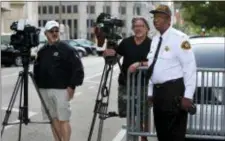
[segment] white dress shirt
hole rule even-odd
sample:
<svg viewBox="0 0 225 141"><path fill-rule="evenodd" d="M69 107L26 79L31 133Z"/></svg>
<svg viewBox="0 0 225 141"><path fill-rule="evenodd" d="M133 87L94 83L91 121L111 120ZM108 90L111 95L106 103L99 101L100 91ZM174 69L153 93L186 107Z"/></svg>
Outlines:
<svg viewBox="0 0 225 141"><path fill-rule="evenodd" d="M184 78L185 90L184 97L191 99L193 98L193 96L196 86L196 64L194 55L192 49L184 48L182 48L182 44L184 41L188 41L188 36L185 34L171 27L162 35L158 34L157 34L153 37L150 51L148 55L148 61L149 59L148 65L151 65L152 62L156 51L160 36L162 37L162 43L159 52L158 56L153 72L151 79L149 81L149 85L148 96L152 96L153 94L153 84L160 84L165 82L171 80L183 77Z"/></svg>

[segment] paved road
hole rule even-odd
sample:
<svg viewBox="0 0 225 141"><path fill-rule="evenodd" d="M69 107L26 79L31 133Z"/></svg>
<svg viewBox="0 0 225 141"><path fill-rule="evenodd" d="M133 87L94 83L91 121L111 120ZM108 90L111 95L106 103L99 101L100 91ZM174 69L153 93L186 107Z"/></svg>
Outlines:
<svg viewBox="0 0 225 141"><path fill-rule="evenodd" d="M104 60L100 57L95 57L91 56L83 58L83 62L85 67L85 78L84 85L77 88L74 99L71 101L72 115L72 122L71 120L72 128L72 141L83 141L87 140L90 124L92 119L93 111L94 106L98 88L100 79L103 69L104 64ZM22 69L17 67L11 67L9 68L3 68L1 73L2 79L2 121L9 103L18 74ZM49 124L28 124L27 126L23 126L22 131L22 141L37 141L41 140L46 141L53 141L49 128ZM107 141L122 140L124 133L120 132L121 126L125 123L124 119L115 118L111 118L106 120L104 126L104 133L102 137L102 141ZM42 121L42 116L40 110L40 101L31 80L29 82L29 114L31 117L31 121ZM112 86L111 91L111 95L110 99L109 110L116 110L117 106L116 102L117 100L116 92L117 90L117 85L118 67L115 67ZM13 126L7 126L2 139L4 141L13 141L17 140L18 134L18 124ZM17 98L9 120L10 122L18 120L18 117L19 94L17 94ZM93 140L95 140L97 134L95 129L93 136ZM31 71L33 66L30 66ZM96 128L98 124L96 121ZM119 139L118 136L118 132L119 134Z"/></svg>
<svg viewBox="0 0 225 141"><path fill-rule="evenodd" d="M90 56L82 59L84 64L85 70L85 77L84 84L76 89L75 97L71 102L71 107L73 112L72 115L71 126L72 124L72 141L86 141L88 135L93 113L93 108L95 104L95 101L101 76L103 69L104 64L104 60L100 57L96 57ZM2 80L2 116L1 118L3 119L5 114L5 110L7 109L9 101L12 95L13 89L19 72L23 68L13 67L8 68L3 68L1 72ZM48 124L29 124L26 126L23 125L22 130L22 134L21 141L54 141ZM125 141L125 131L120 127L125 123L125 119L114 118L110 118L105 121L102 138L102 141ZM31 80L29 82L29 113L31 121L42 121L42 116L40 110L40 101L37 94L36 90L35 90ZM117 79L119 70L117 65L114 72L110 98L109 111L117 111ZM3 135L2 140L5 141L17 141L19 128L18 124L13 126L7 126ZM9 120L11 122L16 121L18 116L19 93ZM97 120L94 133L93 134L92 140L95 141L97 133L98 120ZM156 141L156 138L152 138L148 141ZM30 66L30 67L32 71L32 66Z"/></svg>

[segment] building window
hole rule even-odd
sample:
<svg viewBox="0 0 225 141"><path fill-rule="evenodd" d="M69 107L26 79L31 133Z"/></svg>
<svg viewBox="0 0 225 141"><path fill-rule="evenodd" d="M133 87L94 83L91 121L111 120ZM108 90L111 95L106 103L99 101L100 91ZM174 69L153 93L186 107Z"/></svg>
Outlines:
<svg viewBox="0 0 225 141"><path fill-rule="evenodd" d="M104 6L103 8L103 12L109 14L111 14L111 7L109 6Z"/></svg>
<svg viewBox="0 0 225 141"><path fill-rule="evenodd" d="M78 9L77 5L74 5L73 8L73 13L78 13Z"/></svg>
<svg viewBox="0 0 225 141"><path fill-rule="evenodd" d="M44 27L47 22L47 20L43 20L43 25Z"/></svg>
<svg viewBox="0 0 225 141"><path fill-rule="evenodd" d="M62 13L65 13L66 12L65 7L63 4L62 9Z"/></svg>
<svg viewBox="0 0 225 141"><path fill-rule="evenodd" d="M90 21L90 26L93 27L94 25L94 20L92 18Z"/></svg>
<svg viewBox="0 0 225 141"><path fill-rule="evenodd" d="M126 13L126 7L122 6L124 7L121 7L121 14L125 15Z"/></svg>
<svg viewBox="0 0 225 141"><path fill-rule="evenodd" d="M74 31L74 37L72 38L77 39L77 31Z"/></svg>
<svg viewBox="0 0 225 141"><path fill-rule="evenodd" d="M89 41L91 37L91 33L88 32L87 34L87 38Z"/></svg>
<svg viewBox="0 0 225 141"><path fill-rule="evenodd" d="M107 14L111 14L111 7L110 6L106 6L106 12Z"/></svg>
<svg viewBox="0 0 225 141"><path fill-rule="evenodd" d="M94 38L94 33L91 33L91 39L93 42Z"/></svg>
<svg viewBox="0 0 225 141"><path fill-rule="evenodd" d="M66 24L65 19L63 19L62 22L64 25Z"/></svg>
<svg viewBox="0 0 225 141"><path fill-rule="evenodd" d="M43 6L42 9L43 14L46 14L47 13L47 9L46 6Z"/></svg>
<svg viewBox="0 0 225 141"><path fill-rule="evenodd" d="M134 7L133 10L133 14L137 15L141 15L141 8L139 7Z"/></svg>
<svg viewBox="0 0 225 141"><path fill-rule="evenodd" d="M141 11L140 7L137 7L136 10L137 14L136 12L137 15L141 15Z"/></svg>
<svg viewBox="0 0 225 141"><path fill-rule="evenodd" d="M90 14L95 14L95 6L91 5L93 6L90 6Z"/></svg>
<svg viewBox="0 0 225 141"><path fill-rule="evenodd" d="M87 27L88 29L90 24L89 23L89 19L86 20Z"/></svg>
<svg viewBox="0 0 225 141"><path fill-rule="evenodd" d="M59 7L57 6L55 6L55 13L58 14L59 12Z"/></svg>
<svg viewBox="0 0 225 141"><path fill-rule="evenodd" d="M74 31L74 37L72 38L76 39L77 37L77 19L74 19L73 25Z"/></svg>
<svg viewBox="0 0 225 141"><path fill-rule="evenodd" d="M87 33L87 39L89 39L89 33Z"/></svg>
<svg viewBox="0 0 225 141"><path fill-rule="evenodd" d="M41 14L41 8L42 7L38 6L38 14Z"/></svg>
<svg viewBox="0 0 225 141"><path fill-rule="evenodd" d="M71 22L73 21L69 20L68 19L67 23L70 29L71 29L71 24L72 26Z"/></svg>
<svg viewBox="0 0 225 141"><path fill-rule="evenodd" d="M41 27L42 26L41 21L42 20L38 20L38 26Z"/></svg>
<svg viewBox="0 0 225 141"><path fill-rule="evenodd" d="M120 8L121 11L119 12L123 15L127 14L126 13L126 7L122 6Z"/></svg>
<svg viewBox="0 0 225 141"><path fill-rule="evenodd" d="M51 6L49 6L48 9L49 14L53 14L53 7Z"/></svg>
<svg viewBox="0 0 225 141"><path fill-rule="evenodd" d="M77 30L77 19L74 19L74 30Z"/></svg>
<svg viewBox="0 0 225 141"><path fill-rule="evenodd" d="M94 20L92 19L87 19L87 28L93 27L94 25Z"/></svg>
<svg viewBox="0 0 225 141"><path fill-rule="evenodd" d="M72 25L71 21L72 22L69 18L69 20L67 20L67 23L69 27L69 33L71 39L72 33L72 29L71 31Z"/></svg>
<svg viewBox="0 0 225 141"><path fill-rule="evenodd" d="M71 7L71 5L68 5L67 8L67 13L71 13L72 12Z"/></svg>

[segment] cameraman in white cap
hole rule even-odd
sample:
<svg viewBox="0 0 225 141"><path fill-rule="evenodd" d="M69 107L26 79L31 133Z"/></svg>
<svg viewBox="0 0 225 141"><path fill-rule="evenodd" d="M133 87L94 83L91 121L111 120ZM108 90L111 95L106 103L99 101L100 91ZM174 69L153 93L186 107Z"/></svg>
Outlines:
<svg viewBox="0 0 225 141"><path fill-rule="evenodd" d="M53 120L53 125L57 130L57 132L60 137L61 141L70 141L71 132L70 119L71 115L70 100L74 97L75 88L83 83L84 74L82 62L78 56L76 50L72 47L66 43L60 40L59 35L59 24L55 21L48 21L45 26L45 34L47 38L48 42L38 51L37 58L34 65L34 78L40 90L41 94ZM47 116L42 106L42 112L45 120ZM53 134L56 141L58 141L57 136L53 129Z"/></svg>
<svg viewBox="0 0 225 141"><path fill-rule="evenodd" d="M59 35L59 23L55 21L48 21L45 26L45 34L48 40L48 43L51 44L56 43L54 42L58 41L60 36Z"/></svg>

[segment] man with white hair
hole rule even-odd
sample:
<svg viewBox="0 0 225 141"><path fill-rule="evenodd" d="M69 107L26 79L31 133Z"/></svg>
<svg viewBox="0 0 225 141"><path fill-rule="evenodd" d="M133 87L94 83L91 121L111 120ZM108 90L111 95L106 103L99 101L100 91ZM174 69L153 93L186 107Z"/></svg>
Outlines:
<svg viewBox="0 0 225 141"><path fill-rule="evenodd" d="M47 38L48 42L38 51L37 57L35 61L34 68L34 78L40 90L41 94L53 120L53 124L52 126L56 128L57 132L60 137L61 141L69 141L71 134L71 127L69 122L71 115L70 100L74 97L75 88L83 83L84 74L82 62L79 58L75 49L64 42L60 41L59 34L59 24L55 21L48 21L45 26L45 34ZM52 131L56 141L59 141L55 133L55 130ZM46 120L46 114L42 106L43 116Z"/></svg>

